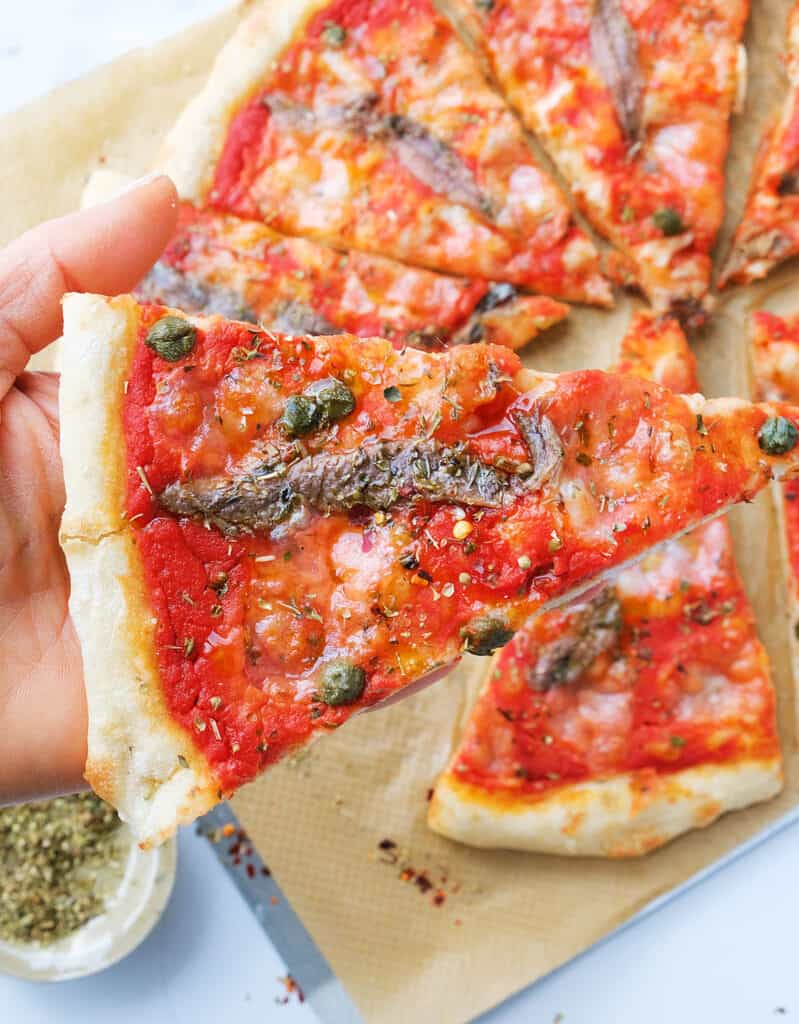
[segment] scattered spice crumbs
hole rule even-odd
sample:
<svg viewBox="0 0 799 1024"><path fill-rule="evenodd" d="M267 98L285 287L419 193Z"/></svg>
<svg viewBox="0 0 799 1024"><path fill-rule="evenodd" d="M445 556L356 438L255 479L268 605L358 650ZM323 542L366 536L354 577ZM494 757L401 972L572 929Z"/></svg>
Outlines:
<svg viewBox="0 0 799 1024"><path fill-rule="evenodd" d="M275 996L275 1002L279 1005L286 1005L290 1000L292 994L296 994L299 1003L303 1003L305 999L304 993L301 987L291 974L288 974L284 977L279 977L277 980L285 987L285 994L281 996Z"/></svg>
<svg viewBox="0 0 799 1024"><path fill-rule="evenodd" d="M418 868L405 862L397 842L390 838L384 838L377 843L378 854L377 861L392 866L401 864L398 876L399 881L412 884L422 895L430 895L431 905L439 907L445 903L448 896L455 895L463 888L459 882L450 882L448 869L441 864L435 872L430 867ZM455 925L461 925L462 921L456 920Z"/></svg>
<svg viewBox="0 0 799 1024"><path fill-rule="evenodd" d="M231 823L226 823L224 826L205 831L200 825L196 829L197 834L204 835L211 843L218 844L224 839L232 839L233 841L225 851L234 867L241 865L243 859L247 876L251 879L255 878L258 870L255 864L245 862L255 857L255 850L244 829L238 829ZM271 876L271 870L263 864L260 868L260 874L267 877Z"/></svg>

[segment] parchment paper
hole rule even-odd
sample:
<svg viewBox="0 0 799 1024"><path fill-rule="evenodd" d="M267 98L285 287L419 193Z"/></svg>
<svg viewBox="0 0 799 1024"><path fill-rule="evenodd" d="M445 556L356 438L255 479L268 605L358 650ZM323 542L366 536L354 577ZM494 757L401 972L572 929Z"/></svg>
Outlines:
<svg viewBox="0 0 799 1024"><path fill-rule="evenodd" d="M732 515L739 563L773 663L786 772L784 794L768 804L730 816L639 861L609 862L470 850L433 835L425 827L426 793L446 761L486 662L472 658L441 684L391 709L361 717L295 761L285 763L239 794L234 807L306 926L369 1022L391 1024L464 1022L577 954L656 898L688 879L799 803L799 761L776 525L767 495ZM0 121L1 242L42 219L73 209L90 170L104 159L114 169L136 174L149 169L159 139L200 83L238 16L230 12L150 50L133 53ZM750 59L750 91L744 115L735 120L728 178L728 220L720 252L742 208L754 151L763 124L783 95L785 83L778 59L789 0L756 3L747 37ZM725 296L710 327L695 343L704 388L709 395L749 394L745 320L748 310L763 303L776 310L799 310L799 290L793 295L796 264L760 285ZM528 353L527 362L549 371L610 364L635 303L623 297L613 313L577 309L568 325L546 334ZM377 848L384 838L399 844L395 852ZM433 887L413 881L421 870Z"/></svg>

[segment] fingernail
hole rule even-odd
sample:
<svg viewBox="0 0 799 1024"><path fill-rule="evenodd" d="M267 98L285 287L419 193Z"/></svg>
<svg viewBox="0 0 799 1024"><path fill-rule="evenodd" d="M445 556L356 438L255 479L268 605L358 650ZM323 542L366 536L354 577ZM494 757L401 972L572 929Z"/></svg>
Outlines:
<svg viewBox="0 0 799 1024"><path fill-rule="evenodd" d="M165 176L159 171L153 171L131 182L119 190L118 196L120 196L143 187L153 182L159 178Z"/></svg>

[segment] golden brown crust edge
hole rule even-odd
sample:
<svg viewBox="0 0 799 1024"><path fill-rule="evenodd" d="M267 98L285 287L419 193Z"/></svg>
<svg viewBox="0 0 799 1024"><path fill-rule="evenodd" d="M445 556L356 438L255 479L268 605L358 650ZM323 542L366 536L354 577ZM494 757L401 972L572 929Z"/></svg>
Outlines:
<svg viewBox="0 0 799 1024"><path fill-rule="evenodd" d="M765 760L748 760L726 765L718 764L702 765L659 777L648 773L645 786L631 773L612 778L578 783L534 799L492 794L462 782L449 769L438 779L428 812L428 825L435 832L465 844L483 848L501 848L562 855L622 858L647 854L686 831L711 824L722 814L774 797L782 787L782 771L780 758Z"/></svg>
<svg viewBox="0 0 799 1024"><path fill-rule="evenodd" d="M185 731L171 719L162 694L155 658L155 620L148 601L133 532L124 520L125 448L121 416L124 384L136 337L137 305L128 295L112 299L91 295L69 295L65 298L60 400L61 448L67 496L60 537L71 576L70 612L80 640L89 713L87 780L127 820L143 846L158 843L174 833L177 824L189 822L215 804L221 795L215 777Z"/></svg>

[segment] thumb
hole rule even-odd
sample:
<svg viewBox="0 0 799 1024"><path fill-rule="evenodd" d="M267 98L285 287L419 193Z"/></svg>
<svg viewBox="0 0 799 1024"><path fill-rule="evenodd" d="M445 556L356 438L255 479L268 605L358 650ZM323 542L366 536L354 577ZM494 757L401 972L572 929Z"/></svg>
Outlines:
<svg viewBox="0 0 799 1024"><path fill-rule="evenodd" d="M175 228L177 216L177 194L172 181L163 175L143 182L107 203L37 226L0 252L0 399L5 395L32 355L61 334L61 298L66 291L88 291L111 294L128 291L144 276L166 246Z"/></svg>

